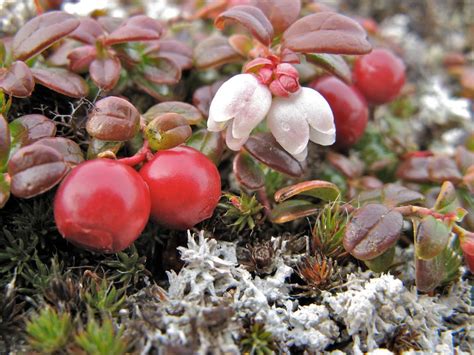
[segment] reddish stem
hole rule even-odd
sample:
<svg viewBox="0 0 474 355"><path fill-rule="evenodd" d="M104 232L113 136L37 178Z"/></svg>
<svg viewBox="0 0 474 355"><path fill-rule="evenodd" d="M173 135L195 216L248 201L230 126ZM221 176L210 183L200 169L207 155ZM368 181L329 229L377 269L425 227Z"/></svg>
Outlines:
<svg viewBox="0 0 474 355"><path fill-rule="evenodd" d="M258 190L257 191L257 198L262 205L264 210L265 216L269 219L270 219L271 205L266 192L266 190L264 187Z"/></svg>
<svg viewBox="0 0 474 355"><path fill-rule="evenodd" d="M123 158L116 160L119 162L126 165L133 167L145 161L146 161L150 160L153 156L153 155L149 147L148 141L146 140L145 140L142 147L140 149L136 154L130 157Z"/></svg>

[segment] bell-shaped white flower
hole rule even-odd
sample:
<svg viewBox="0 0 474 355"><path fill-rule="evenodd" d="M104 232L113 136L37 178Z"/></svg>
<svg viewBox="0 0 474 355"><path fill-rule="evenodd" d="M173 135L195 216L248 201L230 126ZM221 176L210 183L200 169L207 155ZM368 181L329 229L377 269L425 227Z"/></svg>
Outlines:
<svg viewBox="0 0 474 355"><path fill-rule="evenodd" d="M273 135L280 145L297 159L301 161L305 159L307 154L307 145L309 140L320 145L330 145L334 143L336 133L333 114L329 105L322 95L313 89L302 87L299 91L287 97L275 97L267 116L267 123Z"/></svg>
<svg viewBox="0 0 474 355"><path fill-rule="evenodd" d="M230 149L239 150L248 138L251 132L266 116L270 108L272 101L272 95L268 87L260 83L256 77L250 74L239 74L226 81L219 89L212 100L209 111L208 128L211 131L221 131L227 127L226 138L227 145Z"/></svg>

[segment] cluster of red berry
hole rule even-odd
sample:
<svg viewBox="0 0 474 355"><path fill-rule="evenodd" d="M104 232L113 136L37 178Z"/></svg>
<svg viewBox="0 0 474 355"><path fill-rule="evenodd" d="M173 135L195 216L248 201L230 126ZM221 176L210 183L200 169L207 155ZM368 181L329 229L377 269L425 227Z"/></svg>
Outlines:
<svg viewBox="0 0 474 355"><path fill-rule="evenodd" d="M356 143L363 134L368 120L368 104L375 105L383 104L394 100L398 95L405 82L405 66L402 60L387 49L379 48L366 55L357 58L353 68L353 75L354 85L350 86L335 77L325 77L317 79L309 85L322 94L328 102L333 112L336 126L336 145L340 147L349 147Z"/></svg>
<svg viewBox="0 0 474 355"><path fill-rule="evenodd" d="M104 252L118 252L130 246L138 237L145 227L150 217L164 226L175 229L187 229L211 216L221 196L221 185L219 172L216 167L205 155L190 147L182 146L158 152L137 171L131 167L116 160L104 159L90 160L79 165L64 179L57 192L54 204L54 215L58 229L62 236L77 245L89 250Z"/></svg>

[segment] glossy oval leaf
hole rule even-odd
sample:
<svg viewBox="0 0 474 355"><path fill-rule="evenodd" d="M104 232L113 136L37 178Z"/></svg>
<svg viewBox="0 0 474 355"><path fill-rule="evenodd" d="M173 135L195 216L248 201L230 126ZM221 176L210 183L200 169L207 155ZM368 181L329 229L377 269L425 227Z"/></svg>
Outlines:
<svg viewBox="0 0 474 355"><path fill-rule="evenodd" d="M216 67L239 60L241 57L229 44L227 39L221 35L215 34L205 39L196 45L193 55L194 59L194 63L197 69L207 69L212 67Z"/></svg>
<svg viewBox="0 0 474 355"><path fill-rule="evenodd" d="M372 48L367 38L367 35L363 27L349 17L333 12L321 12L315 14L309 15L302 18L293 23L282 35L282 44L283 48L288 48L296 52L311 53L350 54L367 54Z"/></svg>
<svg viewBox="0 0 474 355"><path fill-rule="evenodd" d="M50 147L54 149L62 155L64 161L71 167L79 164L84 161L84 156L81 149L78 144L71 140L66 138L60 137L51 137L47 138L43 138L35 142L34 145L41 145Z"/></svg>
<svg viewBox="0 0 474 355"><path fill-rule="evenodd" d="M184 143L192 134L192 130L187 121L184 117L176 113L165 113L149 122L145 129L145 136L149 143L151 149L156 151L161 150L170 149Z"/></svg>
<svg viewBox="0 0 474 355"><path fill-rule="evenodd" d="M116 29L105 38L104 44L108 46L116 44L137 41L144 41L157 40L160 38L163 28L158 21L144 15L137 15L126 20L121 26Z"/></svg>
<svg viewBox="0 0 474 355"><path fill-rule="evenodd" d="M326 156L326 158L331 165L348 178L352 179L357 178L361 176L363 172L363 166L360 162L352 160L345 156L341 154L330 151Z"/></svg>
<svg viewBox="0 0 474 355"><path fill-rule="evenodd" d="M146 53L149 57L165 58L169 59L176 63L181 70L190 69L193 63L193 50L189 46L182 42L177 40L169 39L158 40L156 48Z"/></svg>
<svg viewBox="0 0 474 355"><path fill-rule="evenodd" d="M456 189L452 183L446 180L442 185L433 208L437 212L445 214L455 211L458 206Z"/></svg>
<svg viewBox="0 0 474 355"><path fill-rule="evenodd" d="M441 183L445 181L450 181L454 183L458 183L462 181L462 175L457 166L454 160L447 156L434 156L429 158L429 162L428 169L430 180L434 182Z"/></svg>
<svg viewBox="0 0 474 355"><path fill-rule="evenodd" d="M30 198L38 195L54 187L66 175L69 170L68 166L64 161L62 155L54 149L50 147L39 145L29 145L18 150L11 158L8 165L8 173L11 178L11 193L17 197L24 198Z"/></svg>
<svg viewBox="0 0 474 355"><path fill-rule="evenodd" d="M25 61L30 58L39 53L62 38L68 35L79 26L80 21L73 16L64 12L58 11L53 11L35 17L22 26L13 39L12 47L13 53L13 58Z"/></svg>
<svg viewBox="0 0 474 355"><path fill-rule="evenodd" d="M430 182L430 178L428 169L429 161L429 157L423 157L411 156L401 162L397 169L396 174L398 178L408 181L422 183Z"/></svg>
<svg viewBox="0 0 474 355"><path fill-rule="evenodd" d="M356 258L362 260L370 260L382 254L390 248L395 245L401 232L403 224L403 216L398 212L390 209L383 205L377 204L369 204L356 210L346 228L343 243L345 249Z"/></svg>
<svg viewBox="0 0 474 355"><path fill-rule="evenodd" d="M10 67L6 68L0 68L0 88L7 94L16 97L23 98L27 97L31 95L34 89L35 84L34 79L32 73L30 69L24 62L20 61L15 61Z"/></svg>
<svg viewBox="0 0 474 355"><path fill-rule="evenodd" d="M51 68L45 69L33 68L32 71L36 82L52 90L64 95L75 98L81 98L87 96L89 89L87 84L82 77L67 70L59 68Z"/></svg>
<svg viewBox="0 0 474 355"><path fill-rule="evenodd" d="M67 57L69 62L68 66L71 71L79 73L87 72L89 69L89 67L93 60L96 59L97 52L95 47L86 45L87 46L82 46L74 49L70 51Z"/></svg>
<svg viewBox="0 0 474 355"><path fill-rule="evenodd" d="M462 146L460 146L456 148L455 159L457 165L463 174L464 173L472 166L474 166L474 151L469 150Z"/></svg>
<svg viewBox="0 0 474 355"><path fill-rule="evenodd" d="M190 104L184 102L176 101L167 101L155 105L149 108L143 115L146 121L149 122L157 117L166 113L175 113L180 115L185 118L190 125L194 125L198 123L203 119L202 115L198 109L194 106Z"/></svg>
<svg viewBox="0 0 474 355"><path fill-rule="evenodd" d="M10 188L11 180L9 175L5 173L0 173L0 209L3 208L8 201L10 196Z"/></svg>
<svg viewBox="0 0 474 355"><path fill-rule="evenodd" d="M413 204L421 202L425 199L424 195L416 191L407 188L401 185L395 184L387 184L380 188L376 188L368 191L364 191L360 193L357 199L361 204L366 204L370 202L378 202L382 203L388 207L394 207L409 204Z"/></svg>
<svg viewBox="0 0 474 355"><path fill-rule="evenodd" d="M262 170L255 160L248 154L244 152L240 152L234 157L233 164L233 171L236 178L238 182L246 188L250 190L257 190L265 186L265 178L264 174Z"/></svg>
<svg viewBox="0 0 474 355"><path fill-rule="evenodd" d="M290 222L298 219L317 214L319 210L318 206L308 201L302 200L288 200L290 201L285 201L275 206L272 210L270 216L271 221L278 224Z"/></svg>
<svg viewBox="0 0 474 355"><path fill-rule="evenodd" d="M96 102L95 107L89 116L86 126L87 131L91 136L100 140L109 141L125 141L131 139L139 131L140 115L136 108L130 103L124 99L118 97L110 96Z"/></svg>
<svg viewBox="0 0 474 355"><path fill-rule="evenodd" d="M98 21L90 17L83 17L79 19L80 23L79 25L73 32L69 34L69 38L71 38L80 42L93 45L96 41L98 37L104 34L102 27Z"/></svg>
<svg viewBox="0 0 474 355"><path fill-rule="evenodd" d="M379 256L373 259L369 260L364 260L364 262L371 271L382 273L380 272L385 272L389 269L393 262L395 254L395 246L394 246L389 249Z"/></svg>
<svg viewBox="0 0 474 355"><path fill-rule="evenodd" d="M318 180L314 180L310 181L306 181L293 185L285 187L281 189L276 192L274 197L276 202L281 202L298 195L310 196L325 201L335 201L340 195L340 191L336 185L330 182Z"/></svg>
<svg viewBox="0 0 474 355"><path fill-rule="evenodd" d="M56 126L54 122L45 116L38 114L32 114L19 117L10 123L9 126L11 141L10 156L22 147L33 143L38 140L47 137L53 137L56 133Z"/></svg>
<svg viewBox="0 0 474 355"><path fill-rule="evenodd" d="M444 255L442 254L428 260L423 260L415 257L415 270L416 286L419 292L428 292L432 291L441 284L446 274L445 271L444 259Z"/></svg>
<svg viewBox="0 0 474 355"><path fill-rule="evenodd" d="M245 149L256 159L275 170L293 177L300 177L304 172L302 165L288 153L277 143L272 134L268 133L257 133L249 138L245 144Z"/></svg>
<svg viewBox="0 0 474 355"><path fill-rule="evenodd" d="M190 139L188 140L186 144L198 150L205 155L217 165L219 164L225 147L224 140L220 132L211 132L204 128L194 132Z"/></svg>
<svg viewBox="0 0 474 355"><path fill-rule="evenodd" d="M98 58L93 60L90 64L89 71L91 78L98 87L106 91L108 91L114 88L120 79L121 65L120 60L114 56L110 56L106 58Z"/></svg>
<svg viewBox="0 0 474 355"><path fill-rule="evenodd" d="M307 53L306 56L307 61L312 63L330 73L336 76L348 84L352 84L352 75L350 67L342 57L338 55L325 53Z"/></svg>
<svg viewBox="0 0 474 355"><path fill-rule="evenodd" d="M176 84L181 78L181 69L172 59L164 58L152 58L148 59L146 64L143 66L142 71L144 78L153 83L158 84Z"/></svg>
<svg viewBox="0 0 474 355"><path fill-rule="evenodd" d="M425 216L420 222L416 231L415 242L415 251L417 257L424 260L433 258L442 252L448 243L451 231L451 228L441 221L431 216Z"/></svg>
<svg viewBox="0 0 474 355"><path fill-rule="evenodd" d="M255 5L262 10L271 23L276 34L279 34L286 30L291 24L295 22L298 17L301 10L301 2L298 0L289 1L287 0L274 0L270 1L266 0L254 0Z"/></svg>
<svg viewBox="0 0 474 355"><path fill-rule="evenodd" d="M180 99L184 96L179 93L175 86L170 85L166 84L158 84L150 81L145 78L142 74L138 73L134 73L132 77L135 84L141 90L154 98L159 101L168 101Z"/></svg>
<svg viewBox="0 0 474 355"><path fill-rule="evenodd" d="M215 26L219 29L223 29L226 22L235 22L247 28L258 41L267 46L271 44L274 34L273 26L269 20L259 8L253 6L243 5L239 5L230 8L219 15L215 21Z"/></svg>
<svg viewBox="0 0 474 355"><path fill-rule="evenodd" d="M5 166L8 161L10 149L10 142L11 144L10 136L10 132L8 124L6 120L3 116L4 115L0 114L0 172L4 171Z"/></svg>

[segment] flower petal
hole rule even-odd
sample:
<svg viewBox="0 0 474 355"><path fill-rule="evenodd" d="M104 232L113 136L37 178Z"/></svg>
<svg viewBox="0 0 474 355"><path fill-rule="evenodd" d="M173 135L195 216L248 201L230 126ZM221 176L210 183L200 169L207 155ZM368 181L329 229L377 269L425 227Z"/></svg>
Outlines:
<svg viewBox="0 0 474 355"><path fill-rule="evenodd" d="M241 148L245 143L249 137L237 138L232 135L233 128L233 124L229 125L226 132L226 143L229 149L236 151L239 151ZM233 123L236 121L234 119Z"/></svg>
<svg viewBox="0 0 474 355"><path fill-rule="evenodd" d="M228 121L222 122L215 122L210 116L207 121L207 129L212 132L217 132L221 131L225 129L229 122Z"/></svg>
<svg viewBox="0 0 474 355"><path fill-rule="evenodd" d="M305 160L308 154L308 151L307 146L302 152L297 154L293 154L293 156L296 160L301 161L301 162Z"/></svg>
<svg viewBox="0 0 474 355"><path fill-rule="evenodd" d="M334 143L336 130L332 111L328 103L320 93L313 89L303 87L300 92L298 104L303 107L306 113L304 117L305 117L311 128L310 133L310 140L321 145L330 145Z"/></svg>
<svg viewBox="0 0 474 355"><path fill-rule="evenodd" d="M309 137L309 128L307 120L305 118L308 114L305 106L301 101L300 96L301 90L287 98L283 97L275 97L267 117L267 124L275 138L282 147L292 155L298 154L304 151L308 143Z"/></svg>

